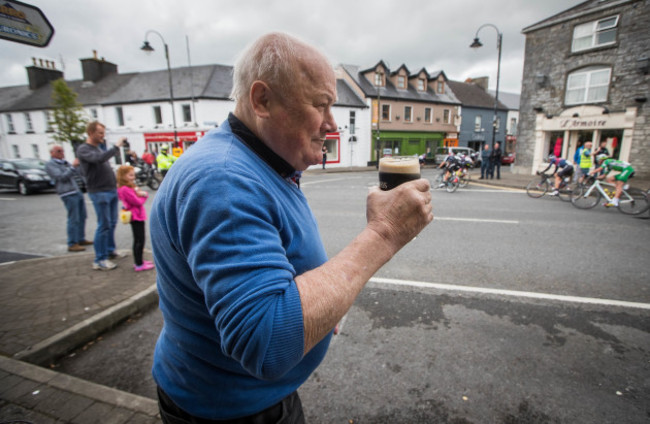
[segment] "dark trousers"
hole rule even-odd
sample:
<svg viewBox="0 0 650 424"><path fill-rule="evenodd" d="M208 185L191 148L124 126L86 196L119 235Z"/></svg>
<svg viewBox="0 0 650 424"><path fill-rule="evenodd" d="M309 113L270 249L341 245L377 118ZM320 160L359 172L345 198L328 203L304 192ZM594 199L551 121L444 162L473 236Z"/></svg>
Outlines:
<svg viewBox="0 0 650 424"><path fill-rule="evenodd" d="M496 175L497 179L500 179L500 168L501 164L500 161L495 161L493 165L493 168L491 172L492 178L494 175L494 169L496 169Z"/></svg>
<svg viewBox="0 0 650 424"><path fill-rule="evenodd" d="M163 424L305 424L303 411L301 402L297 392L292 393L280 402L256 414L250 416L229 420L210 420L194 417L177 406L174 403L164 391L158 387L158 393L159 407Z"/></svg>
<svg viewBox="0 0 650 424"><path fill-rule="evenodd" d="M145 221L131 221L130 225L132 230L133 238L133 252L135 264L140 267L143 263L143 251L145 243Z"/></svg>

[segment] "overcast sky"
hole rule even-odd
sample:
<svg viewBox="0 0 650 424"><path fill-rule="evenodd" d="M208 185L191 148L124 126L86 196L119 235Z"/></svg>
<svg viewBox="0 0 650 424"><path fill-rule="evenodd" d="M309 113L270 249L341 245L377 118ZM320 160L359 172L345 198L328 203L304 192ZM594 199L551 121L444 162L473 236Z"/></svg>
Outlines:
<svg viewBox="0 0 650 424"><path fill-rule="evenodd" d="M155 51L149 56L140 51L147 29L160 32L169 46L171 67L188 66L188 38L191 65L216 64L232 65L238 53L255 38L270 31L286 31L322 49L334 65L342 63L368 68L383 60L393 71L403 64L413 73L424 67L431 73L442 69L450 79L462 81L469 77L489 76L489 89L495 89L497 64L496 31L488 26L480 30L479 37L484 45L481 49L469 49L478 28L487 23L495 25L503 35L500 91L520 93L525 43L522 29L578 4L584 0L457 0L453 1L419 0L163 0L22 0L41 9L56 30L54 36L47 48L37 48L0 39L0 86L27 85L25 66L31 65L31 57L55 60L58 69L64 69L66 80L81 79L80 59L91 57L93 48L108 61L117 64L120 73L157 70L166 68L162 41L154 33L148 38Z"/></svg>

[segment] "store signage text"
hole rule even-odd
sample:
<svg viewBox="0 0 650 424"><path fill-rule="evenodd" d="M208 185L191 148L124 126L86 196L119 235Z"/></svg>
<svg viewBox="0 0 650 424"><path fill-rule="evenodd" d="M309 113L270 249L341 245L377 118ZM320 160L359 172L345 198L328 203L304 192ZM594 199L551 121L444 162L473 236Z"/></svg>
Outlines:
<svg viewBox="0 0 650 424"><path fill-rule="evenodd" d="M607 120L603 120L595 119L587 120L577 119L564 119L560 121L560 128L566 128L568 129L581 128L605 127L607 124Z"/></svg>

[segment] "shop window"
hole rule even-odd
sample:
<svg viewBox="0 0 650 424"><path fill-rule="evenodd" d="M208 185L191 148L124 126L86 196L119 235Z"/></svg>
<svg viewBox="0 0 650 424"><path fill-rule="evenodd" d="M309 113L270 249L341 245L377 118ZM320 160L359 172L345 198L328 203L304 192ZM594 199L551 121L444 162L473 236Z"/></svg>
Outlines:
<svg viewBox="0 0 650 424"><path fill-rule="evenodd" d="M617 27L618 21L618 16L615 16L579 25L574 28L572 46L572 52L580 51L602 46L613 44L616 42Z"/></svg>
<svg viewBox="0 0 650 424"><path fill-rule="evenodd" d="M607 100L611 72L611 68L607 67L590 67L573 72L568 75L565 102L568 105L603 102Z"/></svg>

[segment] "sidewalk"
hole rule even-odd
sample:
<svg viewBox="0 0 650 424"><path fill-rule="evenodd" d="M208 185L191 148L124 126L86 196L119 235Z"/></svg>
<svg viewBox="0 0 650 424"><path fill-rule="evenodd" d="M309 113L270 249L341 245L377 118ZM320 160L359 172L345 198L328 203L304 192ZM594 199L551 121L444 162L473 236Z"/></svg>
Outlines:
<svg viewBox="0 0 650 424"><path fill-rule="evenodd" d="M116 260L119 268L106 272L93 270L91 266L93 258L92 252L0 264L2 279L0 286L0 421L25 420L40 424L55 423L114 423L118 424L159 423L157 401L89 382L50 370L46 368L54 359L72 349L85 343L138 311L156 305L155 272L133 273L131 254ZM145 252L148 260L152 254Z"/></svg>
<svg viewBox="0 0 650 424"><path fill-rule="evenodd" d="M25 420L39 424L60 423L76 423L154 424L160 422L156 400L135 395L55 372L47 368L52 361L72 349L93 339L100 333L114 326L131 315L156 304L155 272L133 273L131 256L116 260L118 268L109 272L96 271L91 268L93 253L82 253L47 258L29 259L0 265L0 421ZM508 167L503 167L500 179L478 180L479 172L472 170L472 184L523 189L534 176L511 173ZM365 171L376 172L375 167L317 169L306 171L304 178L322 174ZM631 182L632 186L649 189L650 181L635 178ZM145 252L146 259L151 259L151 252Z"/></svg>

